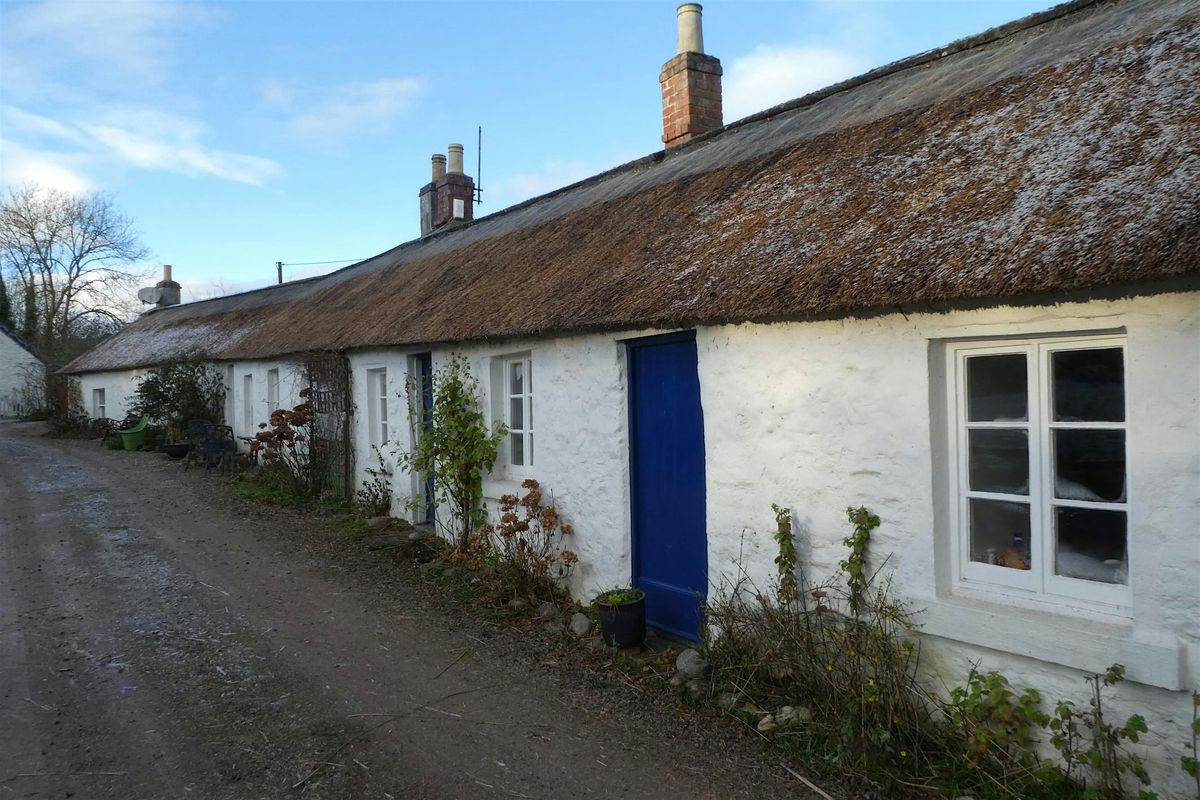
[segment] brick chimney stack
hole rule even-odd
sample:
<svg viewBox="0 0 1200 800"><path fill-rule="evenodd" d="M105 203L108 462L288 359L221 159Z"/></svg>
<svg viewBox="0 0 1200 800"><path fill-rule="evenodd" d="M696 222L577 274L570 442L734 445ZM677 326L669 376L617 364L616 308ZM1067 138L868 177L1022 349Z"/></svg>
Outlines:
<svg viewBox="0 0 1200 800"><path fill-rule="evenodd" d="M664 64L660 77L663 102L663 141L667 149L684 144L693 137L723 127L721 88L722 67L718 58L704 54L701 20L702 6L697 3L684 3L677 8L678 44L676 56Z"/></svg>
<svg viewBox="0 0 1200 800"><path fill-rule="evenodd" d="M463 173L463 144L449 144L448 149L449 157L436 153L432 158L432 180L420 190L421 235L424 236L448 224L473 220L474 180Z"/></svg>

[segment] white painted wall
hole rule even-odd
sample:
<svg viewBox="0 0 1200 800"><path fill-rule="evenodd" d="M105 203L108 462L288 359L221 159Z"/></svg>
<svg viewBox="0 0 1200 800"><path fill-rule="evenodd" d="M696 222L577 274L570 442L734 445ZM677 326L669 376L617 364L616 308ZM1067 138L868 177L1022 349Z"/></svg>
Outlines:
<svg viewBox="0 0 1200 800"><path fill-rule="evenodd" d="M349 354L354 408L354 425L353 442L355 451L356 491L369 479L368 468L376 469L380 466L372 447L373 441L369 425L368 371L385 368L388 386L388 411L389 429L388 442L378 449L387 469L395 470L397 454L410 449L412 436L407 408L408 400L406 385L407 378L415 369L413 354L393 348L357 350ZM392 515L413 521L422 516L416 509L406 507L411 497L419 497L416 475L396 474L392 481Z"/></svg>
<svg viewBox="0 0 1200 800"><path fill-rule="evenodd" d="M1118 301L1023 309L1009 308L795 324L726 326L699 330L698 343L707 450L710 565L714 571L736 559L744 537L755 578L765 584L773 570L771 502L794 507L802 557L818 574L835 570L848 529L844 508L864 504L883 518L871 548L876 560L890 553L898 590L920 609L923 628L939 637L926 640L925 665L956 682L974 661L1003 672L1018 685L1033 685L1047 696L1086 700L1081 670L1098 671L1119 660L1137 682L1117 688L1117 714L1143 713L1163 748L1154 752L1160 778L1179 780L1178 761L1190 716L1190 698L1180 690L1200 684L1200 294L1192 293ZM1132 619L1021 602L952 585L945 567L949 552L950 520L946 495L946 421L942 403L942 344L950 339L1115 331L1126 333L1127 448Z"/></svg>
<svg viewBox="0 0 1200 800"><path fill-rule="evenodd" d="M105 417L121 422L130 411L134 401L139 378L145 370L124 370L122 371L87 373L78 376L84 411L90 416L97 416L93 407L93 389L105 389Z"/></svg>
<svg viewBox="0 0 1200 800"><path fill-rule="evenodd" d="M15 410L22 400L22 394L29 371L42 369L41 362L27 350L7 335L0 331L0 416Z"/></svg>

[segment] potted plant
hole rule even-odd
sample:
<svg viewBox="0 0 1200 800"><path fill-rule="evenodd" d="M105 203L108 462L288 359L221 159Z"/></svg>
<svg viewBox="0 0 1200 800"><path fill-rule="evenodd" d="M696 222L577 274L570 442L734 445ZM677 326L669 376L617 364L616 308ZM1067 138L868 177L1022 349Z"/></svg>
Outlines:
<svg viewBox="0 0 1200 800"><path fill-rule="evenodd" d="M595 601L604 642L610 646L628 647L639 644L645 639L646 632L645 619L645 592L640 589L627 587L609 590L600 594Z"/></svg>

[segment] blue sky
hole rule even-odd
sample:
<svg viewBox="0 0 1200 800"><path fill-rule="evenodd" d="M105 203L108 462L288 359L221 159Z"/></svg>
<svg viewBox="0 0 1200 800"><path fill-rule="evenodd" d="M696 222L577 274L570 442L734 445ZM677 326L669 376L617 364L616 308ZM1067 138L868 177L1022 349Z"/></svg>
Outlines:
<svg viewBox="0 0 1200 800"><path fill-rule="evenodd" d="M661 148L660 66L675 53L675 2L661 2L150 2L123 0L4 2L0 7L0 184L34 182L77 191L107 190L134 221L154 255L146 266L172 262L188 300L272 283L278 260L290 280L341 266L308 263L366 258L418 235L417 191L429 178L429 156L454 141L466 144L468 172L474 175L476 126L484 126L481 216ZM872 68L1046 8L1047 0L759 2L716 0L704 4L705 50L722 59L727 122Z"/></svg>

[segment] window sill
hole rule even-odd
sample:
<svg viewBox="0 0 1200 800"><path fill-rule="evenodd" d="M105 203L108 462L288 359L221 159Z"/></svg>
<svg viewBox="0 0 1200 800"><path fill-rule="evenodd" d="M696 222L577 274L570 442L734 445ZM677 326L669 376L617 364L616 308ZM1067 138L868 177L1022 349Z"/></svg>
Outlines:
<svg viewBox="0 0 1200 800"><path fill-rule="evenodd" d="M520 496L525 492L520 483L527 479L523 476L499 476L484 479L482 483L483 495L485 499L498 501L501 496L510 494Z"/></svg>
<svg viewBox="0 0 1200 800"><path fill-rule="evenodd" d="M1114 663L1124 664L1130 681L1176 691L1187 688L1186 650L1175 635L1167 632L1138 630L1131 622L1102 621L1043 610L1006 606L974 598L955 596L928 600L916 616L916 621L925 634L1100 674Z"/></svg>

